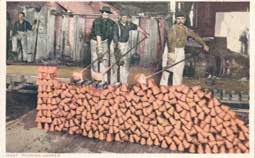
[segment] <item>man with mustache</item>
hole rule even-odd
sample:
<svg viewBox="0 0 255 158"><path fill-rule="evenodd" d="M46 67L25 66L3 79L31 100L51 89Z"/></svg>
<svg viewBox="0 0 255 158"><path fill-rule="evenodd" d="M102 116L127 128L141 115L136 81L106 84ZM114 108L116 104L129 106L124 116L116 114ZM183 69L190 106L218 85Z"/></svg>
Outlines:
<svg viewBox="0 0 255 158"><path fill-rule="evenodd" d="M93 21L92 31L91 34L91 61L98 59L96 58L100 58L101 59L91 66L91 71L97 72L101 72L105 70L108 66L109 58L109 53L105 53L110 50L109 49L109 42L110 44L113 37L113 31L115 23L114 21L110 19L110 14L112 14L110 7L106 6L103 6L101 10L100 8L101 16ZM103 77L103 81L101 83L102 85L109 82L108 78L106 73Z"/></svg>
<svg viewBox="0 0 255 158"><path fill-rule="evenodd" d="M168 38L168 48L166 45L163 55L163 62L162 67L167 66L163 63L167 63L167 65L170 65L174 64L174 63L184 59L185 55L184 48L187 41L187 37L191 37L201 45L202 45L204 50L207 52L209 51L209 48L199 35L194 32L191 29L184 25L186 20L184 13L180 11L177 11L175 15L176 20L176 24L173 25L169 31L167 36ZM182 85L184 67L186 62L182 62L169 69L169 71L173 72L172 86L173 85ZM168 85L169 72L165 71L164 71L161 78L160 85Z"/></svg>

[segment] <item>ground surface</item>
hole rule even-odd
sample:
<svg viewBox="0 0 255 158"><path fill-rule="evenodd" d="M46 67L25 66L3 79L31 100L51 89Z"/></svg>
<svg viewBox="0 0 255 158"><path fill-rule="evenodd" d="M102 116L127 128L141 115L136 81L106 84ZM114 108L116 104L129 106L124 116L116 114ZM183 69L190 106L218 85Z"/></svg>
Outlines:
<svg viewBox="0 0 255 158"><path fill-rule="evenodd" d="M35 121L36 113L35 106L36 108L36 95L15 93L7 93L7 105L6 112L7 110L6 118L7 116L6 129L6 151L9 153L16 152L20 153L25 152L32 152L39 153L37 152L48 153L170 153L171 151L167 149L162 149L156 146L145 146L137 144L129 143L123 143L115 142L109 143L105 141L100 141L95 139L91 139L83 136L77 135L69 135L65 133L59 132L48 132L48 133L43 130L37 129ZM248 109L244 110L238 110L238 116L247 123L248 121Z"/></svg>
<svg viewBox="0 0 255 158"><path fill-rule="evenodd" d="M64 133L58 132L50 132L48 133L43 130L37 129L34 120L36 115L36 111L32 110L24 115L18 119L7 122L6 126L7 130L6 135L6 151L11 153L12 152L36 152L59 153L168 153L171 151L166 149L165 150L155 146L154 147L148 146L143 146L138 144L126 143L113 142L109 143L105 141L101 141L77 135L69 135Z"/></svg>
<svg viewBox="0 0 255 158"><path fill-rule="evenodd" d="M184 84L188 85L189 86L196 85L200 84L202 87L207 88L213 88L224 89L227 91L242 91L249 92L249 82L247 81L240 81L227 78L221 78L216 80L214 86L207 84L208 79L204 78L184 78ZM37 66L25 65L8 65L7 68L7 74L26 75L31 75L36 76L37 72ZM57 73L57 77L62 78L69 78L71 77L73 72L77 72L83 69L79 67L73 67L59 66L58 69ZM147 75L153 72L153 68L134 67L130 67L129 82L130 84L134 83L134 76L139 73L143 73ZM157 83L159 83L160 78L160 74L154 77L154 78ZM86 74L85 72L85 77L89 79L89 72L88 74L89 68Z"/></svg>

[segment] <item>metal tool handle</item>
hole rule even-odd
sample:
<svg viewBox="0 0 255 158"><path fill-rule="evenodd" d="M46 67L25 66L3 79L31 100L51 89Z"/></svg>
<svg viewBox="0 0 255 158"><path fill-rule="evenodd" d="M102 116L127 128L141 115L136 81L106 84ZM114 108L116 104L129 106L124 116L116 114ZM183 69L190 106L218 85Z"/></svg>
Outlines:
<svg viewBox="0 0 255 158"><path fill-rule="evenodd" d="M100 56L93 61L88 65L80 71L81 73L91 66L92 65L102 58L103 58L103 56L107 54L109 51L104 52L101 56Z"/></svg>
<svg viewBox="0 0 255 158"><path fill-rule="evenodd" d="M136 45L131 48L124 54L120 57L120 59L127 55L127 54L139 44L147 38L146 36L145 38L144 38L138 42L137 43ZM111 68L119 62L117 61L111 65L102 72L102 74L108 73L107 72L111 69L113 69Z"/></svg>
<svg viewBox="0 0 255 158"><path fill-rule="evenodd" d="M137 47L140 43L144 41L147 37L144 37L143 39L136 43L136 45L135 45L129 49L126 53L120 56L120 59L124 57L133 49ZM118 63L117 61L110 66L112 67Z"/></svg>
<svg viewBox="0 0 255 158"><path fill-rule="evenodd" d="M137 44L129 49L125 54L121 55L119 59L120 59L124 57L133 49L147 38L148 37L144 37L143 39L138 42L137 43ZM103 74L107 73L110 69L118 63L118 61L117 61L111 65L106 69L104 70L102 74Z"/></svg>
<svg viewBox="0 0 255 158"><path fill-rule="evenodd" d="M166 70L177 65L180 63L184 62L184 61L194 57L195 56L199 55L197 54L199 53L192 53L191 55L173 64L165 67L158 71L150 75L146 76L146 79L150 78L164 71L168 71Z"/></svg>

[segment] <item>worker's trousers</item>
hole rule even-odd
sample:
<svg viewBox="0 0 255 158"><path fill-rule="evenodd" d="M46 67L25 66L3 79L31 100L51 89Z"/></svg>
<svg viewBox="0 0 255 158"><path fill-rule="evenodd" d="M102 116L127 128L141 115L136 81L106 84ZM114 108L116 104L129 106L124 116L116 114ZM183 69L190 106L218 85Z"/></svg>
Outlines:
<svg viewBox="0 0 255 158"><path fill-rule="evenodd" d="M172 85L181 85L182 83L183 78L183 74L185 63L184 61L180 63L171 68L170 68L167 70L173 72ZM177 62L184 59L185 57L185 55L184 48L175 48L176 58L175 62ZM168 60L168 48L166 45L164 51L162 58L163 58L162 63L162 67L168 66L173 64L175 63L169 63ZM169 72L165 71L164 71L161 78L160 85L168 85L168 80L170 75Z"/></svg>
<svg viewBox="0 0 255 158"><path fill-rule="evenodd" d="M18 55L18 60L21 60L23 55L23 61L26 61L31 62L33 57L32 58L32 54L31 50L32 51L31 47L28 46L30 46L28 40L29 36L28 38L28 33L26 32L18 32L17 35L13 36L12 41L12 51L15 52L20 53ZM22 48L22 55L21 52L21 46ZM20 40L20 43L17 42ZM19 52L18 52L18 48L19 48Z"/></svg>
<svg viewBox="0 0 255 158"><path fill-rule="evenodd" d="M121 61L125 62L123 63L125 64L120 66L119 75L120 75L119 78L121 83L126 83L128 82L129 68L129 55L127 55L123 57L122 56ZM118 65L115 65L111 70L111 83L115 83L117 82L118 72ZM128 50L128 42L118 42L118 47L120 50L121 55L125 54ZM113 42L112 42L110 47L111 53L111 63L115 63L116 61L116 59L114 53Z"/></svg>
<svg viewBox="0 0 255 158"><path fill-rule="evenodd" d="M93 64L92 63L91 70L93 70L95 72L101 72L105 70L109 65L108 63L109 61L109 53L107 53L101 58L103 59L99 60ZM92 39L91 40L90 42L91 46L91 62L92 62L98 58L99 57L97 53L97 49L98 45L97 46L97 41L96 41ZM107 40L105 40L101 42L102 50L103 48L103 54L108 51L108 44ZM103 82L108 82L107 76L107 72L103 77Z"/></svg>

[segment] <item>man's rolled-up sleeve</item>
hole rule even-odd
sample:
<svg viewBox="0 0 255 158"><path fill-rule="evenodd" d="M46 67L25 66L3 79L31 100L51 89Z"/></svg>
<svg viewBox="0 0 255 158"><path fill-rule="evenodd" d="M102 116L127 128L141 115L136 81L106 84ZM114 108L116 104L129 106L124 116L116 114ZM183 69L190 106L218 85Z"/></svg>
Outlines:
<svg viewBox="0 0 255 158"><path fill-rule="evenodd" d="M188 29L188 36L192 37L193 39L203 46L207 45L206 44L200 36L192 30L190 29Z"/></svg>

